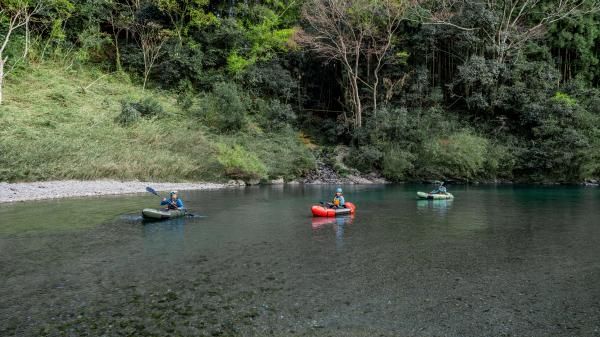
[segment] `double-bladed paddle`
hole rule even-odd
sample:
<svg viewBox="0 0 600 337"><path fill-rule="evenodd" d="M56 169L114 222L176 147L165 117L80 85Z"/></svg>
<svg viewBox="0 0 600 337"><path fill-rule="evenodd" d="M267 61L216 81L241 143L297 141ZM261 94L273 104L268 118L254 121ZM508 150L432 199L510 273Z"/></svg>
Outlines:
<svg viewBox="0 0 600 337"><path fill-rule="evenodd" d="M154 189L152 187L148 186L147 188L146 186L146 191L155 195L159 197L163 198L162 196L158 194L158 192ZM186 213L187 216L196 217L200 217L196 215L191 213Z"/></svg>
<svg viewBox="0 0 600 337"><path fill-rule="evenodd" d="M149 187L146 187L146 191L151 193L159 197L161 197L156 190L155 190L151 187L147 186Z"/></svg>

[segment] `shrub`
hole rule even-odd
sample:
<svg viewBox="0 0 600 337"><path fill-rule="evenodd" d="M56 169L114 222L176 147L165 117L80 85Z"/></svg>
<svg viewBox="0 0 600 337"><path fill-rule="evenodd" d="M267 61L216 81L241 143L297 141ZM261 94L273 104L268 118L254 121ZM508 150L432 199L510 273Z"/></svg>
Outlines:
<svg viewBox="0 0 600 337"><path fill-rule="evenodd" d="M279 62L258 63L251 67L243 74L242 81L244 87L251 91L253 95L265 97L279 97L287 102L291 101L296 97L295 93L299 83L292 77L289 70L284 68Z"/></svg>
<svg viewBox="0 0 600 337"><path fill-rule="evenodd" d="M292 160L292 169L288 170L292 174L287 178L293 178L305 175L311 170L315 169L316 163L314 157L307 151L298 151L298 156Z"/></svg>
<svg viewBox="0 0 600 337"><path fill-rule="evenodd" d="M377 147L370 145L366 145L359 148L352 148L349 155L345 160L348 165L357 169L362 172L369 172L378 169L380 165L383 154Z"/></svg>
<svg viewBox="0 0 600 337"><path fill-rule="evenodd" d="M458 179L470 179L478 177L482 173L487 156L488 140L464 130L453 134L446 138L440 138L426 145L423 149L425 153L422 157L427 161L421 161L420 165L425 168L423 171L435 176L446 177L450 177Z"/></svg>
<svg viewBox="0 0 600 337"><path fill-rule="evenodd" d="M151 118L155 117L160 118L165 116L165 112L161 104L156 100L150 97L147 97L134 104L135 108L140 112L141 117L146 118Z"/></svg>
<svg viewBox="0 0 600 337"><path fill-rule="evenodd" d="M219 152L218 157L218 161L223 167L226 175L231 178L240 179L261 179L267 177L267 168L258 158L255 154L247 152L245 149L238 145L229 146L220 144L218 147Z"/></svg>
<svg viewBox="0 0 600 337"><path fill-rule="evenodd" d="M567 94L562 92L556 92L552 99L555 102L563 104L567 106L573 106L577 104L577 100L573 98Z"/></svg>
<svg viewBox="0 0 600 337"><path fill-rule="evenodd" d="M382 165L383 167L383 175L388 179L392 181L401 181L412 175L412 171L414 168L413 162L415 161L415 155L407 151L401 149L397 146L393 146L385 152Z"/></svg>
<svg viewBox="0 0 600 337"><path fill-rule="evenodd" d="M588 158L582 169L583 171L582 173L584 178L591 178L600 179L600 132L597 132L598 134L595 139L593 145L592 143L586 154Z"/></svg>
<svg viewBox="0 0 600 337"><path fill-rule="evenodd" d="M136 122L141 116L139 112L130 102L122 101L121 104L121 113L115 118L115 122L123 126L127 126L132 124Z"/></svg>
<svg viewBox="0 0 600 337"><path fill-rule="evenodd" d="M156 100L150 97L148 97L138 101L134 101L130 99L121 101L121 112L115 119L116 122L124 126L130 125L136 122L140 118L160 118L165 116L165 112L161 104Z"/></svg>
<svg viewBox="0 0 600 337"><path fill-rule="evenodd" d="M182 110L182 111L187 113L190 112L195 102L195 95L193 86L191 82L185 80L180 83L177 92L177 104Z"/></svg>
<svg viewBox="0 0 600 337"><path fill-rule="evenodd" d="M151 75L155 83L161 87L167 89L181 88L182 85L187 85L187 83L196 82L203 76L206 71L202 68L205 57L199 45L190 40L186 39L180 46L178 39L169 39L163 49L165 53Z"/></svg>
<svg viewBox="0 0 600 337"><path fill-rule="evenodd" d="M202 99L200 109L197 113L207 125L221 132L237 132L242 130L246 125L246 115L248 111L248 100L245 95L238 90L237 86L231 83L223 82L219 82L214 85L212 92L208 94Z"/></svg>
<svg viewBox="0 0 600 337"><path fill-rule="evenodd" d="M579 104L569 95L558 93L550 100L540 104L541 112L527 135L527 141L523 143L523 148L518 152L517 173L532 180L544 181L549 180L574 182L594 175L594 165L598 157L595 153L598 149L596 140L598 136L596 125L598 125L598 116L594 114L586 99L580 98L583 104Z"/></svg>
<svg viewBox="0 0 600 337"><path fill-rule="evenodd" d="M265 116L266 118L266 128L272 130L278 130L283 128L291 124L296 119L296 115L289 104L282 103L277 99L271 100L266 108Z"/></svg>
<svg viewBox="0 0 600 337"><path fill-rule="evenodd" d="M298 136L298 134L290 129L285 129L278 132L256 134L240 133L233 136L229 136L223 137L225 142L229 142L241 145L247 151L256 154L257 158L267 167L267 172L268 176L274 178L283 177L289 180L296 178L315 168L315 158L311 151L302 142Z"/></svg>
<svg viewBox="0 0 600 337"><path fill-rule="evenodd" d="M485 160L484 167L485 175L491 178L500 178L513 179L513 173L516 163L516 158L510 145L506 145L488 142L487 153Z"/></svg>

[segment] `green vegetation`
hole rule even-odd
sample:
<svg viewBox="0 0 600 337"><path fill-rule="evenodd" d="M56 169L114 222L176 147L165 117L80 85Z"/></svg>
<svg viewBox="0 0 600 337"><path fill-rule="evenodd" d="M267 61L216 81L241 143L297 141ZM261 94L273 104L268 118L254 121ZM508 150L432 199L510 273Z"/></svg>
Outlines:
<svg viewBox="0 0 600 337"><path fill-rule="evenodd" d="M265 178L267 171L265 165L259 160L257 156L245 150L237 144L230 147L223 145L219 146L220 153L218 160L224 168L227 175L236 178L245 178L256 179Z"/></svg>
<svg viewBox="0 0 600 337"><path fill-rule="evenodd" d="M576 0L567 2L498 0L489 1L319 0L220 1L198 0L85 1L81 0L0 0L0 95L0 180L14 181L71 178L101 178L185 180L297 178L315 167L315 159L307 144L318 144L326 162L344 173L354 169L366 172L377 171L393 181L420 179L547 181L573 182L600 178L600 73L597 66L600 41L600 4L593 0ZM334 159L337 144L350 147L343 163Z"/></svg>
<svg viewBox="0 0 600 337"><path fill-rule="evenodd" d="M286 176L291 178L300 173L297 169L314 165L310 152L306 151L299 138L292 131L260 135L255 142L240 139L251 135L215 135L182 111L174 96L157 90L143 90L123 75L113 74L94 82L101 73L88 70L66 71L58 64L30 65L26 71L15 76L6 89L6 100L0 111L0 151L3 159L0 165L0 180L27 181L54 179L89 179L109 177L123 179L198 180L202 179L219 180L234 177L242 179ZM284 165L297 158L304 160L304 166ZM281 163L272 154L280 154Z"/></svg>

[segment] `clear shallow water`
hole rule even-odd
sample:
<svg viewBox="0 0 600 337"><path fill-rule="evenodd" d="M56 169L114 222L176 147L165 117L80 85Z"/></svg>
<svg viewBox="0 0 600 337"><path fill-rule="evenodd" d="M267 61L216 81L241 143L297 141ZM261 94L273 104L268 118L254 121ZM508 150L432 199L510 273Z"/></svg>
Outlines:
<svg viewBox="0 0 600 337"><path fill-rule="evenodd" d="M600 336L600 189L544 187L453 187L454 201L416 201L414 192L430 188L425 186L346 186L346 199L357 203L357 214L352 218L325 220L310 217L310 205L331 195L334 186L278 186L230 190L181 193L188 208L207 217L187 218L157 223L143 223L138 215L139 209L155 204L158 198L148 195L67 200L0 205L0 336L84 336L200 336L204 335L243 336L288 335L321 336L479 336L483 335L548 336Z"/></svg>

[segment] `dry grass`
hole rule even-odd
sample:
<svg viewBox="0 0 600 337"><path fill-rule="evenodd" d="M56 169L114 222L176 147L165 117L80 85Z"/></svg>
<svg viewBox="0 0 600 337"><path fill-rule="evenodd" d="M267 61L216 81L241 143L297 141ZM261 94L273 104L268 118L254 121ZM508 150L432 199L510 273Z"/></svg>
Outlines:
<svg viewBox="0 0 600 337"><path fill-rule="evenodd" d="M79 179L107 178L181 181L182 180L219 179L216 149L205 139L204 134L192 120L180 115L174 99L163 93L151 91L144 92L122 75L111 75L103 77L86 90L81 90L103 74L92 71L66 71L51 65L37 65L8 79L5 94L6 100L0 108L0 181L27 181L70 178ZM161 102L170 117L159 120L142 120L130 127L121 127L113 121L120 112L120 101L127 98L140 98L148 94Z"/></svg>
<svg viewBox="0 0 600 337"><path fill-rule="evenodd" d="M126 180L183 181L217 181L228 178L224 172L244 170L247 176L273 177L282 176L293 178L315 164L311 154L292 129L273 134L251 132L232 135L213 135L195 118L185 115L178 106L174 95L152 90L143 91L140 86L132 83L125 75L115 74L107 75L94 70L67 70L56 64L40 64L7 78L4 104L0 106L0 181L33 181L57 179L88 179L109 178ZM150 120L142 119L127 128L115 123L115 118L121 111L121 101L125 99L140 99L149 96L159 101L165 110L166 117ZM232 161L231 154L221 149L237 145L245 155ZM228 163L242 163L235 167L226 167ZM260 168L259 172L252 172L253 168Z"/></svg>

